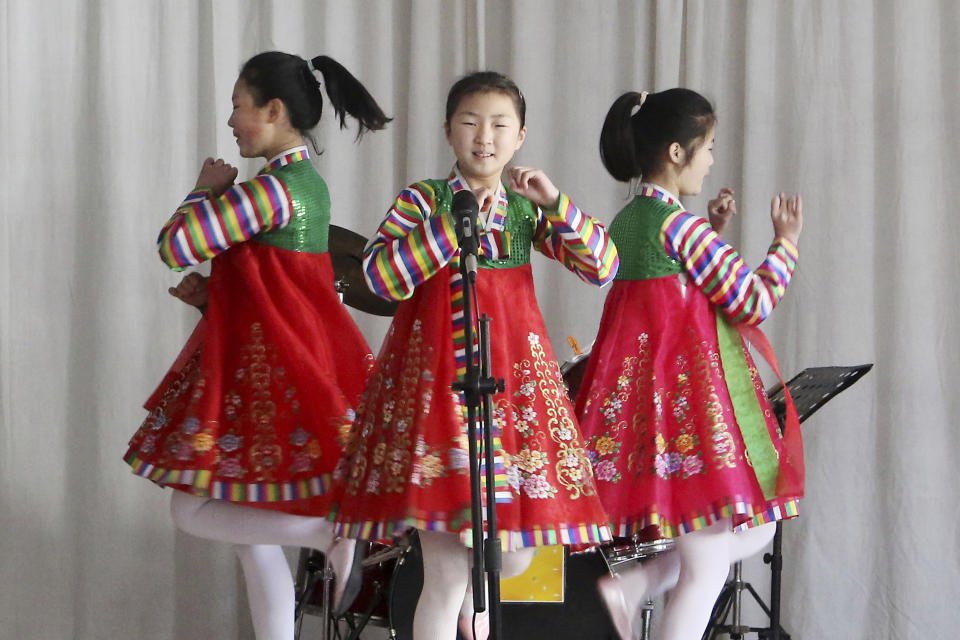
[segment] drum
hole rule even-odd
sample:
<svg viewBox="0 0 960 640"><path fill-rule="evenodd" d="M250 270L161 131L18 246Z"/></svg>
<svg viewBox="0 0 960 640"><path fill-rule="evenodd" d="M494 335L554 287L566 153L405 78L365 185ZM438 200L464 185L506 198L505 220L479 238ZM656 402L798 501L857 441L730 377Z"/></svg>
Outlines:
<svg viewBox="0 0 960 640"><path fill-rule="evenodd" d="M368 623L389 629L390 638L400 640L412 640L414 611L423 585L422 553L415 530L411 530L392 546L358 540L356 553L362 558L360 562L362 579L360 589L350 603L342 602L339 607L343 610L333 622L346 624L351 630L347 638L358 638L361 631ZM301 552L301 567L298 571L298 611L312 615L322 615L323 586L320 577L323 571L322 553L311 550L306 559ZM300 576L305 572L315 572L319 574L302 580Z"/></svg>
<svg viewBox="0 0 960 640"><path fill-rule="evenodd" d="M588 364L590 353L590 349L576 355L570 360L566 361L560 365L560 370L567 388L570 400L575 403L577 394L581 385Z"/></svg>
<svg viewBox="0 0 960 640"><path fill-rule="evenodd" d="M674 539L657 539L645 541L639 536L627 538L616 538L611 542L600 547L601 552L610 575L617 576L620 571L628 569L636 563L644 561L671 550L674 544ZM650 598L641 609L640 618L639 640L648 640L651 636L651 630L654 601Z"/></svg>
<svg viewBox="0 0 960 640"><path fill-rule="evenodd" d="M412 638L413 615L423 583L422 557L416 533L406 535L395 544L390 546L377 543L361 542L358 551L365 547L365 556L361 563L363 580L360 590L353 602L347 607L345 615L360 616L360 620L369 620L380 626L389 627L392 638Z"/></svg>
<svg viewBox="0 0 960 640"><path fill-rule="evenodd" d="M600 547L601 552L609 570L614 576L620 570L626 568L628 563L640 562L672 549L675 540L669 539L659 539L648 541L641 541L639 537L625 538L618 538Z"/></svg>

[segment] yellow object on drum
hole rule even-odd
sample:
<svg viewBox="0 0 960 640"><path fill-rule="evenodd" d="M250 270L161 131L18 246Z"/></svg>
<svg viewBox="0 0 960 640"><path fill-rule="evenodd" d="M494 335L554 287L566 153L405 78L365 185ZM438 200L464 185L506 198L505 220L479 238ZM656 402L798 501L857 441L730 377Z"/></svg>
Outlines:
<svg viewBox="0 0 960 640"><path fill-rule="evenodd" d="M501 602L533 603L564 603L564 546L536 547L535 554L528 569L523 573L515 577L501 579Z"/></svg>

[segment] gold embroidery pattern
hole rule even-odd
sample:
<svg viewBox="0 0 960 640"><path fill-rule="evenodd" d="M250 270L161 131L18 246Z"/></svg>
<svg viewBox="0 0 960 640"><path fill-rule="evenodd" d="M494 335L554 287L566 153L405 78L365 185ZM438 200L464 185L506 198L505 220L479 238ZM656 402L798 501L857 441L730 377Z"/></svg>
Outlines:
<svg viewBox="0 0 960 640"><path fill-rule="evenodd" d="M147 457L153 455L159 447L162 451L158 457L158 464L164 465L177 458L178 451L183 451L192 457L192 445L188 449L180 447L182 438L180 428L169 433L163 433L170 421L170 415L177 415L185 401L183 396L190 387L192 379L198 377L198 372L201 352L198 348L190 358L174 380L170 381L163 394L130 442L137 447L139 455ZM195 388L203 385L203 380L193 383Z"/></svg>
<svg viewBox="0 0 960 640"><path fill-rule="evenodd" d="M243 437L238 435L240 424L231 424L231 429L219 436L219 472L222 476L239 478L251 474L250 480L256 482L275 482L283 464L289 464L290 471L297 473L310 471L321 454L319 442L300 424L295 423L290 436L290 459L285 462L284 449L277 434L276 425L281 412L295 417L300 415L300 404L295 386L288 384L285 367L277 365L278 357L275 346L266 344L261 323L255 321L250 328L250 342L241 348L241 361L244 365L233 374L237 388L226 391L224 398L224 412L229 424L248 420L251 424L250 445L247 451L249 465L242 465ZM243 396L250 398L249 407L243 412ZM278 388L283 390L278 398L274 394Z"/></svg>
<svg viewBox="0 0 960 640"><path fill-rule="evenodd" d="M587 443L587 454L591 462L597 481L619 482L622 477L617 465L622 447L622 436L627 426L623 416L623 407L629 401L631 393L631 381L636 381L639 373L637 369L643 354L642 337L638 340L641 356L627 356L623 358L620 374L614 390L604 388L592 391L584 406L588 409L595 401L599 401L599 407L595 409L603 416L605 431L590 437ZM634 418L634 423L643 418L638 413Z"/></svg>
<svg viewBox="0 0 960 640"><path fill-rule="evenodd" d="M698 342L696 374L704 396L709 398L706 413L710 422L710 429L711 449L713 457L713 462L716 469L735 468L737 464L736 442L730 433L728 424L724 421L723 406L712 380L723 378L720 356L707 342L702 340Z"/></svg>
<svg viewBox="0 0 960 640"><path fill-rule="evenodd" d="M662 421L663 411L661 393L656 387L656 376L650 364L651 359L649 344L649 335L644 332L637 337L637 360L634 379L637 399L651 398L654 412L654 428ZM647 443L650 442L649 410L641 410L634 413L631 426L637 444L635 450L629 452L627 458L627 471L635 475L641 474L643 469L651 465L653 456Z"/></svg>
<svg viewBox="0 0 960 640"><path fill-rule="evenodd" d="M679 354L674 361L678 372L675 377L672 391L668 394L672 416L680 431L678 435L667 440L664 436L662 429L658 429L654 439L654 447L653 472L659 477L664 479L680 477L685 478L705 472L700 445L700 441L694 422L691 403L696 401L693 392L691 379L691 368L685 354Z"/></svg>
<svg viewBox="0 0 960 640"><path fill-rule="evenodd" d="M276 347L268 342L261 322L249 324L247 342L236 349L239 362L236 369L223 379L224 394L215 400L209 397L206 373L200 369L202 349L198 349L174 379L168 382L162 396L140 430L147 437L141 439L137 450L145 457L158 452L150 462L161 468L173 462L195 464L196 468L214 471L214 477L257 483L273 483L282 481L287 472L294 474L309 474L314 472L324 454L321 441L313 430L304 427L297 387L289 381L285 367ZM343 416L330 418L331 428L335 429L344 422L353 421L353 411L349 408ZM218 418L209 420L198 418L212 413ZM178 424L170 424L171 416L177 416ZM349 404L341 393L344 404Z"/></svg>
<svg viewBox="0 0 960 640"><path fill-rule="evenodd" d="M627 469L634 474L651 473L664 479L675 477L686 478L706 472L698 423L701 412L705 412L715 434L723 431L722 412L714 389L711 369L719 366L719 356L707 348L705 343L696 339L691 329L687 328L687 339L699 346L692 355L694 363L690 363L688 354L682 353L676 356L674 362L676 373L671 386L663 387L656 384L656 378L649 364L650 357L647 333L639 336L638 364L635 376L637 399L650 398L652 411L637 410L633 417L632 428L636 436L636 450L629 452ZM669 428L664 414L668 409L676 426ZM671 438L665 434L678 428L680 432ZM653 425L649 424L652 412Z"/></svg>
<svg viewBox="0 0 960 640"><path fill-rule="evenodd" d="M433 373L428 367L433 357L433 349L424 343L420 320L414 322L406 351L402 355L402 369L394 375L398 364L395 352L388 356L361 400L357 413L360 419L354 426L335 476L346 481L346 495L402 493L408 477L414 485L428 486L437 478L446 475L447 470L441 450L429 447L423 437L418 437L415 444L411 433L413 426L420 415L429 413L432 401Z"/></svg>
<svg viewBox="0 0 960 640"><path fill-rule="evenodd" d="M538 335L531 332L528 336L537 382L543 401L546 406L547 426L551 439L558 445L557 460L554 467L558 482L567 490L570 499L578 499L581 495L589 496L595 493L592 481L592 469L584 448L579 439L576 426L569 413L569 403L558 364L553 360L547 360Z"/></svg>
<svg viewBox="0 0 960 640"><path fill-rule="evenodd" d="M277 440L274 428L274 420L277 414L277 407L270 390L271 375L275 373L267 360L267 350L263 342L262 328L259 323L254 323L251 328L253 343L243 348L249 361L247 368L247 385L253 392L250 407L250 417L254 426L253 442L249 454L252 469L259 481L274 481L274 473L282 458L282 449ZM282 369L276 373L280 377L284 373Z"/></svg>
<svg viewBox="0 0 960 640"><path fill-rule="evenodd" d="M529 498L540 499L554 497L559 490L549 481L547 467L550 462L548 454L541 450L542 442L546 436L541 427L536 405L537 378L533 363L528 359L513 363L513 376L520 383L513 395L516 401L512 402L508 399L500 399L495 403L494 418L495 427L502 433L509 423L519 434L521 443L519 451L513 455L505 455L504 463L508 484L515 495L522 490Z"/></svg>

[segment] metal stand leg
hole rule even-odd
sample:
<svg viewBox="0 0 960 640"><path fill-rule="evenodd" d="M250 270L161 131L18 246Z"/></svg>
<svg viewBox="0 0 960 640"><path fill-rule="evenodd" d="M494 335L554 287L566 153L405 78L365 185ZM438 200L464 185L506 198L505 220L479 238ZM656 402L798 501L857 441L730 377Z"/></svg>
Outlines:
<svg viewBox="0 0 960 640"><path fill-rule="evenodd" d="M652 640L651 633L651 627L654 604L654 601L650 598L644 606L641 612L641 619L640 640Z"/></svg>
<svg viewBox="0 0 960 640"><path fill-rule="evenodd" d="M727 582L717 599L706 630L702 636L703 640L715 640L724 634L733 640L742 640L747 633L757 633L759 639L772 640L789 640L791 636L779 625L779 580L774 583L775 588L772 600L777 605L777 609L773 611L767 606L751 584L743 581L741 561L733 564L733 578ZM745 589L771 621L770 627L754 627L742 624L742 597ZM775 554L779 543L779 528L775 538ZM773 563L766 555L765 561ZM732 617L732 621L727 623L728 616ZM778 571L779 565L773 570ZM780 578L775 572L775 577Z"/></svg>
<svg viewBox="0 0 960 640"><path fill-rule="evenodd" d="M312 601L320 582L322 582L322 594L320 606L321 630L320 640L327 640L332 637L332 628L334 621L331 615L330 601L332 594L333 570L324 554L318 551L306 548L301 548L295 584L295 591L297 595L295 610L296 627L295 640L299 640L303 621L304 607Z"/></svg>

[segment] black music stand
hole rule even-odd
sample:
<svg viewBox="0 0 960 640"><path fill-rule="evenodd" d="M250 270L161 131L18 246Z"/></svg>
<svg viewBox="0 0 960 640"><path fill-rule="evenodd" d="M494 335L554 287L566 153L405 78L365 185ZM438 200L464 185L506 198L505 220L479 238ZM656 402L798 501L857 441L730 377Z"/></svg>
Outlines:
<svg viewBox="0 0 960 640"><path fill-rule="evenodd" d="M734 578L726 583L716 602L702 640L716 640L720 634L728 634L732 640L741 640L745 633L756 632L759 638L769 640L790 640L790 636L780 625L781 603L780 599L782 564L782 522L778 520L771 553L764 554L763 561L771 566L771 605L767 606L750 583L742 581L741 562L734 563ZM872 368L872 364L852 366L813 367L803 370L786 384L792 398L801 423L834 397L857 381ZM740 619L742 592L748 590L770 621L769 627L754 627L742 625ZM766 391L782 430L785 420L786 406L783 386L779 384ZM734 617L732 623L725 622L730 614Z"/></svg>

